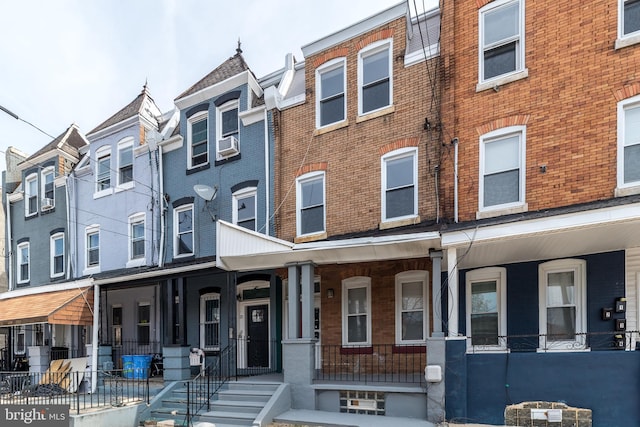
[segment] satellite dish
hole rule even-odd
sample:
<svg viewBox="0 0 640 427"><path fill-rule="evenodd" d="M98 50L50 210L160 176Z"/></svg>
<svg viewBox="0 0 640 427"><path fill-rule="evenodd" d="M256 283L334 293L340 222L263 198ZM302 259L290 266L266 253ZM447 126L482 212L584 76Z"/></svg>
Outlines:
<svg viewBox="0 0 640 427"><path fill-rule="evenodd" d="M202 184L196 184L193 188L197 195L204 199L205 201L209 201L214 200L217 194L217 188Z"/></svg>

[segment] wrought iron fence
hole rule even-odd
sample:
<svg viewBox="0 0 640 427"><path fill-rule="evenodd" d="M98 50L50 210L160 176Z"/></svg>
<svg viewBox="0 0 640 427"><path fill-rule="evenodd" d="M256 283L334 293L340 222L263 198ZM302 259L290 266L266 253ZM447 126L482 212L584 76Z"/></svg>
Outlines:
<svg viewBox="0 0 640 427"><path fill-rule="evenodd" d="M400 383L424 383L424 370L426 366L426 345L410 345L377 344L368 346L352 346L346 347L339 345L320 345L320 356L316 367L315 380L322 381L343 381L367 383L387 382Z"/></svg>
<svg viewBox="0 0 640 427"><path fill-rule="evenodd" d="M640 345L640 331L608 331L606 332L591 332L568 335L538 334L528 334L497 336L484 335L480 337L467 337L467 347L469 353L480 353L505 351L516 352L552 352L566 350L578 351L583 350L633 350Z"/></svg>
<svg viewBox="0 0 640 427"><path fill-rule="evenodd" d="M115 369L122 369L122 355L157 355L162 353L162 344L158 341L123 340L117 343L111 342L101 342L100 346L111 346L112 352L112 358Z"/></svg>
<svg viewBox="0 0 640 427"><path fill-rule="evenodd" d="M86 356L86 347L51 347L49 351L50 360L54 360L74 358L82 357Z"/></svg>
<svg viewBox="0 0 640 427"><path fill-rule="evenodd" d="M144 373L131 373L121 370L114 370L106 371L47 372L42 373L28 372L0 372L0 405L15 404L33 405L48 404L70 405L70 410L79 414L83 411L92 409L123 406L145 402L148 404L150 400L148 371ZM91 393L91 375L97 375L97 389Z"/></svg>

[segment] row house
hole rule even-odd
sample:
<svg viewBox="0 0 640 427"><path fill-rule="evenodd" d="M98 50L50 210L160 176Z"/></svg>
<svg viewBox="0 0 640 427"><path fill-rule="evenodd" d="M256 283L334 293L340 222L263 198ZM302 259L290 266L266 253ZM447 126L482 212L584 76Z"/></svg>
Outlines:
<svg viewBox="0 0 640 427"><path fill-rule="evenodd" d="M525 401L564 401L570 406L593 409L593 425L638 425L638 352L634 352L638 338L638 287L640 283L640 183L638 145L640 136L640 3L633 1L591 1L578 4L520 0L481 0L473 2L447 2L442 4L442 37L443 79L442 122L449 159L441 164L445 216L453 220L440 230L448 281L442 289L448 300L447 323L446 416L490 423L504 423L504 406Z"/></svg>

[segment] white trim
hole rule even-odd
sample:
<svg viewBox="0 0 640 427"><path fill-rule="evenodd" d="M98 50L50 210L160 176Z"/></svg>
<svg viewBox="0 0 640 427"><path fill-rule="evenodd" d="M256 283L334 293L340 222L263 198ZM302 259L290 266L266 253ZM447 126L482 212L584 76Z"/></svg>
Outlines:
<svg viewBox="0 0 640 427"><path fill-rule="evenodd" d="M480 136L479 141L480 146L479 151L479 165L478 208L480 214L486 212L517 208L525 205L526 201L526 126L509 126L504 128L498 129L487 133ZM486 144L509 138L514 136L518 136L518 155L519 193L517 201L495 205L485 206L484 197L484 187L486 155Z"/></svg>
<svg viewBox="0 0 640 427"><path fill-rule="evenodd" d="M429 335L429 306L428 291L429 275L428 271L416 270L414 271L406 271L396 274L395 279L395 341L397 345L416 344L422 344L426 342L426 339ZM403 300L403 285L410 282L422 282L422 313L423 317L422 339L412 340L406 340L402 338L403 327L402 322L402 314L406 311L420 311L420 309L408 310L403 310L402 304Z"/></svg>
<svg viewBox="0 0 640 427"><path fill-rule="evenodd" d="M466 335L472 338L471 327L472 301L472 287L474 283L489 281L495 281L497 302L496 307L498 318L498 327L497 334L499 338L507 335L507 303L506 298L507 276L506 268L500 267L487 267L470 271L466 273L465 300L466 302ZM467 347L470 352L476 347L480 348L484 351L499 351L506 350L506 340L501 340L498 338L498 344L494 346L486 345L474 346L469 338L467 342Z"/></svg>
<svg viewBox="0 0 640 427"><path fill-rule="evenodd" d="M267 339L269 343L269 350L268 359L270 368L272 361L272 353L273 349L271 345L271 309L270 298L257 298L237 301L236 316L237 326L236 337L238 338L237 355L237 368L248 368L247 357L247 349L246 345L248 330L248 320L246 317L247 308L256 305L267 305L268 309L267 323L268 335ZM241 295L244 290L251 289L262 289L271 287L269 282L264 280L253 280L237 285L236 292ZM286 289L286 284L283 288Z"/></svg>
<svg viewBox="0 0 640 427"><path fill-rule="evenodd" d="M629 145L626 144L625 133L626 111L631 110L636 110L640 111L640 95L635 96L618 102L617 107L617 184L616 193L626 190L631 191L634 187L638 187L640 184L640 180L625 183L624 176L624 164L625 160L624 153L625 146L640 146L640 140L636 141Z"/></svg>
<svg viewBox="0 0 640 427"><path fill-rule="evenodd" d="M231 77L223 81L181 98L175 100L174 103L180 110L184 110L188 108L196 105L202 102L208 101L224 93L235 89L242 85L247 84L253 92L258 97L262 96L263 91L250 70L247 70Z"/></svg>
<svg viewBox="0 0 640 427"><path fill-rule="evenodd" d="M173 254L174 258L177 258L191 256L195 254L195 249L194 210L194 206L191 202L191 204L187 204L176 207L173 211ZM192 252L184 253L179 253L178 248L178 244L180 235L179 230L178 217L181 212L187 211L188 209L191 213L191 246Z"/></svg>
<svg viewBox="0 0 640 427"><path fill-rule="evenodd" d="M323 64L315 70L315 81L316 101L315 105L316 111L315 117L316 123L316 129L320 129L330 127L340 123L346 122L347 118L347 66L345 57L339 57L331 60ZM341 120L324 124L322 124L321 115L322 89L322 81L321 76L326 73L340 68L342 69L343 84L342 88L343 106L343 116Z"/></svg>
<svg viewBox="0 0 640 427"><path fill-rule="evenodd" d="M575 333L579 334L587 332L587 305L586 260L576 259L561 259L542 263L538 267L539 281L539 330L540 336L539 351L546 351L585 350L586 341L584 335L578 335L572 340L550 340L546 337L547 331L547 293L548 283L547 278L549 273L557 273L570 271L574 273L574 285L573 285L575 313Z"/></svg>
<svg viewBox="0 0 640 427"><path fill-rule="evenodd" d="M97 273L100 272L100 226L96 224L85 227L84 235L85 247L84 255L85 261L85 268L83 272L84 275ZM94 265L89 265L89 236L97 233L98 237L98 263Z"/></svg>
<svg viewBox="0 0 640 427"><path fill-rule="evenodd" d="M232 99L217 107L216 108L216 159L219 160L229 158L238 155L240 151L240 104L239 99ZM222 117L223 113L236 109L237 121L236 132L229 132L224 135L222 127L224 122ZM230 136L234 136L238 143L237 152L229 154L222 154L220 148L220 141L225 138Z"/></svg>
<svg viewBox="0 0 640 427"><path fill-rule="evenodd" d="M41 193L40 203L41 211L50 210L55 207L55 191L56 185L55 170L53 166L45 167L41 172ZM51 187L52 185L52 198L46 198L46 176L52 175ZM52 201L50 208L45 209L44 199L49 199Z"/></svg>
<svg viewBox="0 0 640 427"><path fill-rule="evenodd" d="M129 216L128 221L128 261L126 265L127 268L138 266L145 265L147 252L147 244L146 215L143 211ZM133 225L138 224L142 221L143 233L142 240L144 244L144 251L141 257L133 257Z"/></svg>
<svg viewBox="0 0 640 427"><path fill-rule="evenodd" d="M232 194L232 218L233 224L238 225L238 205L239 199L245 199L253 196L254 202L254 210L253 215L254 227L251 231L256 231L258 227L257 214L257 187L248 187L241 189Z"/></svg>
<svg viewBox="0 0 640 427"><path fill-rule="evenodd" d="M65 249L65 232L60 232L54 234L50 236L50 277L52 278L61 277L65 275L66 252ZM62 257L63 261L62 266L62 272L58 273L55 273L55 259L56 255L55 250L55 241L62 238Z"/></svg>
<svg viewBox="0 0 640 427"><path fill-rule="evenodd" d="M199 328L199 344L200 348L206 351L216 351L220 349L221 327L221 317L220 292L210 292L205 294L200 295ZM205 346L205 324L217 324L218 330L218 341L217 345L209 346ZM212 300L218 300L218 317L217 322L213 321L206 323L205 311L206 307L206 302Z"/></svg>
<svg viewBox="0 0 640 427"><path fill-rule="evenodd" d="M132 188L135 186L134 168L135 168L134 141L133 137L129 136L124 138L118 142L117 147L117 165L116 180L117 184L116 186L116 190L122 190ZM126 149L131 147L131 165L132 171L131 180L124 183L121 182L121 152Z"/></svg>
<svg viewBox="0 0 640 427"><path fill-rule="evenodd" d="M310 236L326 232L326 180L325 171L315 171L299 176L296 180L296 219L297 237ZM315 230L309 233L302 233L302 220L303 198L302 185L309 182L315 181L321 179L322 181L322 192L323 224L321 230Z"/></svg>
<svg viewBox="0 0 640 427"><path fill-rule="evenodd" d="M18 244L16 248L17 254L16 261L17 265L16 284L22 284L29 283L30 279L30 269L31 265L30 258L30 242L26 241ZM27 272L27 277L22 277L22 251L26 248L26 260Z"/></svg>
<svg viewBox="0 0 640 427"><path fill-rule="evenodd" d="M390 107L394 105L393 98L393 38L387 39L375 42L361 49L358 54L357 76L358 100L358 116L367 115ZM383 51L387 52L388 75L387 76L389 82L388 103L378 108L368 111L363 111L363 92L364 70L364 58L374 55Z"/></svg>
<svg viewBox="0 0 640 427"><path fill-rule="evenodd" d="M387 153L381 157L381 222L386 223L408 219L412 219L418 217L418 173L417 168L418 149L415 147L407 147ZM413 180L412 185L414 190L413 195L413 210L412 214L389 218L386 211L387 209L386 197L388 189L387 188L387 176L388 162L406 158L411 156L413 160Z"/></svg>
<svg viewBox="0 0 640 427"><path fill-rule="evenodd" d="M148 343L150 344L154 339L154 335L151 327L154 323L154 310L152 310L152 306L150 301L142 300L144 301L137 301L136 306L136 312L135 316L136 322L136 327L135 336L137 341L139 345L145 345L141 339L139 333L139 327L148 327ZM144 323L140 322L140 307L149 306L149 316L148 323Z"/></svg>
<svg viewBox="0 0 640 427"><path fill-rule="evenodd" d="M615 44L615 48L617 49L628 46L633 44L640 43L640 30L635 31L627 34L624 33L624 5L628 0L618 0L618 37Z"/></svg>
<svg viewBox="0 0 640 427"><path fill-rule="evenodd" d="M519 79L522 72L526 70L525 65L525 55L526 51L525 46L525 0L499 0L490 2L479 10L478 21L479 34L478 37L479 44L478 49L478 83L481 84L492 82L496 84L503 84L502 81L498 83L498 79L514 75L519 75ZM516 41L516 63L513 71L486 79L484 77L484 58L485 48L484 37L485 17L487 13L503 7L507 7L514 3L518 3L519 10L518 19L518 34L507 39L501 40L493 46L488 47L498 47Z"/></svg>
<svg viewBox="0 0 640 427"><path fill-rule="evenodd" d="M10 299L27 295L41 294L43 293L54 292L72 289L85 290L87 287L92 286L92 278L87 278L76 281L31 287L22 288L0 293L0 300Z"/></svg>
<svg viewBox="0 0 640 427"><path fill-rule="evenodd" d="M38 197L38 173L33 173L25 177L24 195L24 199L25 207L24 205L25 213L25 217L31 217L37 215L38 213L39 202ZM30 197L34 197L35 196L36 200L35 210L32 213L29 209L30 205L29 201ZM35 184L35 195L31 194L31 190L33 190L30 186L31 184Z"/></svg>
<svg viewBox="0 0 640 427"><path fill-rule="evenodd" d="M208 112L207 110L195 113L188 118L186 123L187 129L187 148L186 152L187 156L187 169L197 168L210 163L209 136L210 136L209 127L210 122ZM192 128L193 124L200 122L206 120L206 139L205 143L206 149L206 161L203 162L196 165L193 164L192 144L193 144Z"/></svg>
<svg viewBox="0 0 640 427"><path fill-rule="evenodd" d="M342 280L342 346L352 346L371 345L372 341L371 320L371 277L357 276ZM348 338L348 318L350 314L353 315L366 315L366 340L359 342L350 342ZM348 290L357 289L363 287L366 291L366 298L364 310L357 313L349 313Z"/></svg>

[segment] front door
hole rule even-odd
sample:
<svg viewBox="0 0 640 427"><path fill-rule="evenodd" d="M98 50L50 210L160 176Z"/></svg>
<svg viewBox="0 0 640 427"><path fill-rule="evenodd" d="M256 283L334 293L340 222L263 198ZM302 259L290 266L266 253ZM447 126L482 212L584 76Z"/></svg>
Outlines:
<svg viewBox="0 0 640 427"><path fill-rule="evenodd" d="M268 312L269 308L268 304L262 304L247 307L247 367L269 367L269 316Z"/></svg>

